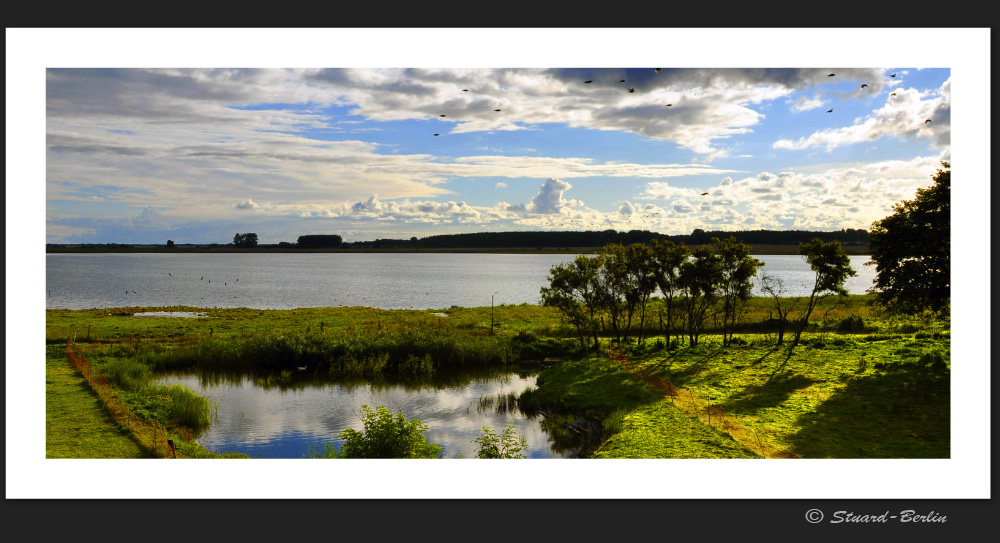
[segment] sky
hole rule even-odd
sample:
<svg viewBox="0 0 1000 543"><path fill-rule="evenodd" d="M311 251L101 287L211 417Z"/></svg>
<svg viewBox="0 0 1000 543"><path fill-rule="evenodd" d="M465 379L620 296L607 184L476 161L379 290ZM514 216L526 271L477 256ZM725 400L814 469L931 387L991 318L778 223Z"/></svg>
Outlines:
<svg viewBox="0 0 1000 543"><path fill-rule="evenodd" d="M295 242L301 234L338 234L349 241L486 231L639 229L682 235L695 230L815 230L864 229L892 212L892 205L912 197L951 156L952 71L948 66L831 64L776 68L765 62L745 67L672 66L675 55L664 54L654 66L622 56L619 68L606 65L527 67L516 60L496 68L429 60L430 66L326 65L319 67L47 67L45 71L45 236L48 243L231 243L236 233L255 232L261 243Z"/></svg>
<svg viewBox="0 0 1000 543"><path fill-rule="evenodd" d="M413 469L404 462L379 464L396 497L488 497L521 497L526 484L536 497L716 498L710 478L726 485L729 498L989 498L990 435L982 430L983 413L990 413L989 372L981 338L990 336L989 307L990 243L990 72L989 28L388 29L6 29L6 146L7 336L7 359L33 362L7 365L8 403L30 393L7 412L7 436L24 444L8 451L8 497L164 497L133 481L165 476L178 479L177 496L297 498L351 496L386 497L363 470L305 469L299 460L256 465L250 478L242 464L189 464L177 469L146 463L116 462L114 469L94 471L83 461L44 460L43 391L16 383L41 382L42 365L33 363L44 335L45 243L229 243L235 233L256 232L262 243L293 242L303 234L327 233L362 240L476 231L641 228L670 234L702 229L816 229L867 228L931 181L942 160L952 161L953 446L951 459L873 462L850 459L817 463L719 462L640 460L629 462L558 461L484 467L444 462ZM284 485L292 472L304 482L327 476L335 485ZM469 477L515 482L510 485L468 485Z"/></svg>

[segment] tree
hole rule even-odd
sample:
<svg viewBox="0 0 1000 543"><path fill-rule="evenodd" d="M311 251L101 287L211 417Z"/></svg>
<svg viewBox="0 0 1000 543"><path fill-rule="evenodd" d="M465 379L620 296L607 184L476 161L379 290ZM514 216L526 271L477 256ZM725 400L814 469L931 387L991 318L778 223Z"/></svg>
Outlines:
<svg viewBox="0 0 1000 543"><path fill-rule="evenodd" d="M850 266L850 259L842 247L840 241L823 242L820 238L816 238L811 242L800 245L800 254L806 256L806 260L815 274L815 282L806 306L806 311L796 330L792 348L798 345L802 333L808 323L809 316L820 300L831 294L836 294L845 297L849 294L843 284L849 276L856 276L857 272Z"/></svg>
<svg viewBox="0 0 1000 543"><path fill-rule="evenodd" d="M167 248L174 248L175 246L175 244L173 240L167 240L167 245L166 243Z"/></svg>
<svg viewBox="0 0 1000 543"><path fill-rule="evenodd" d="M874 294L879 303L895 311L918 312L927 309L938 312L947 309L950 303L950 164L942 161L943 170L939 169L933 177L935 184L928 188L917 189L915 199L894 204L894 214L874 223L869 235L869 250L872 260L867 264L876 266L875 284L868 292Z"/></svg>
<svg viewBox="0 0 1000 543"><path fill-rule="evenodd" d="M598 278L601 268L601 258L579 255L574 261L553 266L547 279L551 282L549 286L541 288L542 305L559 308L577 329L583 347L587 347L587 337L592 335L595 349L599 348L598 331L596 320L602 300L598 287Z"/></svg>
<svg viewBox="0 0 1000 543"><path fill-rule="evenodd" d="M686 313L689 343L692 348L696 346L709 310L717 299L717 289L720 279L720 259L714 252L711 246L701 246L694 250L691 258L682 263L679 268L678 283L683 295L681 303Z"/></svg>
<svg viewBox="0 0 1000 543"><path fill-rule="evenodd" d="M302 248L335 248L340 247L343 241L341 235L304 235L297 238L297 245Z"/></svg>
<svg viewBox="0 0 1000 543"><path fill-rule="evenodd" d="M249 248L256 247L258 243L258 237L256 233L237 233L234 237L233 244L239 248Z"/></svg>
<svg viewBox="0 0 1000 543"><path fill-rule="evenodd" d="M651 247L654 279L664 298L666 309L666 334L668 346L670 344L671 326L674 318L673 311L673 303L679 292L678 275L680 266L690 255L690 251L683 243L676 244L668 240L652 240ZM663 322L661 313L661 327Z"/></svg>
<svg viewBox="0 0 1000 543"><path fill-rule="evenodd" d="M753 285L752 280L760 266L765 263L750 256L750 247L737 241L735 237L731 236L724 241L713 237L711 242L719 258L719 280L718 287L723 309L723 345L727 347L732 339L736 324L742 316L752 291Z"/></svg>
<svg viewBox="0 0 1000 543"><path fill-rule="evenodd" d="M650 266L651 260L651 253L648 247L643 244L632 244L627 247L617 243L607 244L601 251L602 265L600 289L604 302L603 307L607 310L619 345L623 345L627 339L631 328L633 317L638 309L644 319L646 303L656 286Z"/></svg>
<svg viewBox="0 0 1000 543"><path fill-rule="evenodd" d="M801 298L797 297L790 300L784 297L786 290L783 280L779 277L770 275L765 272L760 275L759 283L762 290L767 294L772 297L778 315L778 319L772 319L776 322L778 329L778 334L777 345L782 345L784 333L788 323L788 316L801 300Z"/></svg>
<svg viewBox="0 0 1000 543"><path fill-rule="evenodd" d="M422 432L426 431L428 427L416 419L409 420L401 413L393 414L388 407L379 405L374 411L367 405L362 405L363 411L362 418L364 429L360 432L352 428L345 429L337 436L345 440L339 452L328 445L325 452L316 455L339 458L441 458L442 446L428 442Z"/></svg>

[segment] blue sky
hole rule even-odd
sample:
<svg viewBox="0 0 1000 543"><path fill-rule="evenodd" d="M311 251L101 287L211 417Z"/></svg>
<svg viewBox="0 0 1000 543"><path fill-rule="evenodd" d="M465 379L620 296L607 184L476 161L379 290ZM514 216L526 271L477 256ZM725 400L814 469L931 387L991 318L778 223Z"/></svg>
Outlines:
<svg viewBox="0 0 1000 543"><path fill-rule="evenodd" d="M677 64L677 55L618 51L591 64L557 56L546 65L513 50L504 64L471 64L468 59L429 54L418 63L392 62L379 57L331 55L329 62L303 64L292 51L274 67L264 56L197 67L182 53L172 66L116 68L133 64L111 60L110 68L45 66L45 221L47 242L228 243L236 232L257 232L261 243L293 242L303 234L339 234L350 240L420 237L444 233L516 230L646 229L671 234L708 230L865 228L891 212L891 206L928 184L942 161L951 161L951 66L938 64L863 62L841 54L819 64L775 63L776 55L745 66L692 60ZM653 43L664 37L650 30Z"/></svg>

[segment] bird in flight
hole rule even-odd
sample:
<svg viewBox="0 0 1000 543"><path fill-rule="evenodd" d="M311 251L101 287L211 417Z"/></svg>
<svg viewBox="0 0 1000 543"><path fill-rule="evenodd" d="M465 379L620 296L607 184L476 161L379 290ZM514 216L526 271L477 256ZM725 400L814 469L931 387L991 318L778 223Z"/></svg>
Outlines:
<svg viewBox="0 0 1000 543"><path fill-rule="evenodd" d="M862 89L868 87L868 85L866 84L862 84L861 87Z"/></svg>
<svg viewBox="0 0 1000 543"><path fill-rule="evenodd" d="M655 73L659 73L661 70L661 68L655 68L654 71Z"/></svg>
<svg viewBox="0 0 1000 543"><path fill-rule="evenodd" d="M892 97L896 96L896 93L891 93L890 96Z"/></svg>
<svg viewBox="0 0 1000 543"><path fill-rule="evenodd" d="M826 111L829 113L834 111L832 110L834 109L830 109Z"/></svg>
<svg viewBox="0 0 1000 543"><path fill-rule="evenodd" d="M446 117L446 116L445 114L441 114L440 117Z"/></svg>
<svg viewBox="0 0 1000 543"><path fill-rule="evenodd" d="M666 104L666 107L672 107L673 104Z"/></svg>
<svg viewBox="0 0 1000 543"><path fill-rule="evenodd" d="M898 74L894 73L889 77L894 77L892 78L896 77L896 75Z"/></svg>
<svg viewBox="0 0 1000 543"><path fill-rule="evenodd" d="M593 80L587 80L583 83L592 83Z"/></svg>
<svg viewBox="0 0 1000 543"><path fill-rule="evenodd" d="M701 194L702 196L709 195L709 193L707 192L705 192Z"/></svg>
<svg viewBox="0 0 1000 543"><path fill-rule="evenodd" d="M928 119L926 120L925 120L924 124L931 123L932 123L932 120Z"/></svg>
<svg viewBox="0 0 1000 543"><path fill-rule="evenodd" d="M463 92L468 92L469 89L462 89Z"/></svg>
<svg viewBox="0 0 1000 543"><path fill-rule="evenodd" d="M432 135L434 136L438 136L441 134L436 133L434 134Z"/></svg>
<svg viewBox="0 0 1000 543"><path fill-rule="evenodd" d="M625 79L621 79L620 81L619 79L619 83L622 83L626 81Z"/></svg>
<svg viewBox="0 0 1000 543"><path fill-rule="evenodd" d="M496 109L493 111L498 112L502 111L500 110L502 109Z"/></svg>
<svg viewBox="0 0 1000 543"><path fill-rule="evenodd" d="M629 88L628 91L630 93L634 93L635 91L635 89L633 88Z"/></svg>
<svg viewBox="0 0 1000 543"><path fill-rule="evenodd" d="M828 77L832 77L835 76L835 73L832 73L828 74Z"/></svg>

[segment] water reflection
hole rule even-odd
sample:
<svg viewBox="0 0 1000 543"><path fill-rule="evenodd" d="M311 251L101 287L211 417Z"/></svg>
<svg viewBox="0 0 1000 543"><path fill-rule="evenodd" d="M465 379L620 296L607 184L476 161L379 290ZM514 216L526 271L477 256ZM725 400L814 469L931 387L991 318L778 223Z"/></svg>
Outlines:
<svg viewBox="0 0 1000 543"><path fill-rule="evenodd" d="M462 371L439 371L433 377L417 379L336 379L315 372L295 371L238 373L218 371L166 375L160 381L180 383L217 404L211 427L196 439L203 446L216 452L240 452L262 458L303 458L310 447L330 443L339 448L343 442L336 437L345 428L363 430L361 405L384 405L428 426L427 439L442 446L444 458L475 458L477 439L485 425L500 434L508 424L513 424L529 446L525 453L530 458L586 458L601 441L601 424L577 418L558 417L548 413L525 413L518 408L516 398L522 391L535 386L535 370L529 367L520 370L479 368Z"/></svg>

